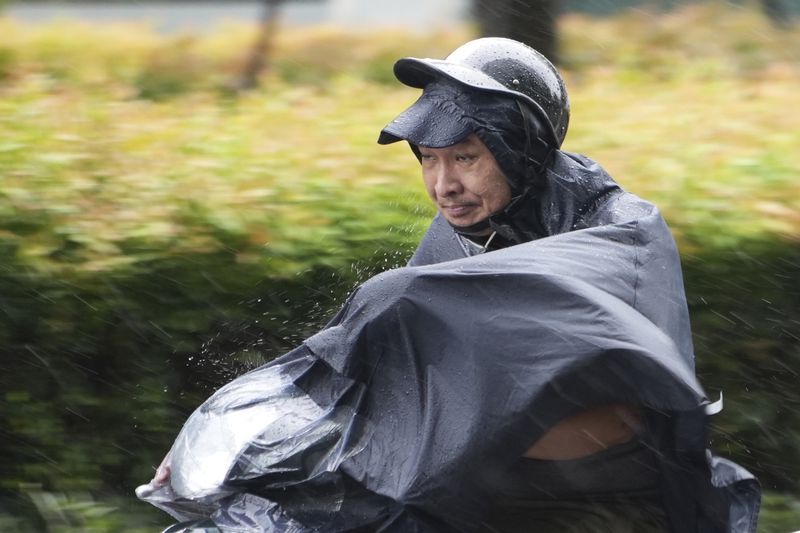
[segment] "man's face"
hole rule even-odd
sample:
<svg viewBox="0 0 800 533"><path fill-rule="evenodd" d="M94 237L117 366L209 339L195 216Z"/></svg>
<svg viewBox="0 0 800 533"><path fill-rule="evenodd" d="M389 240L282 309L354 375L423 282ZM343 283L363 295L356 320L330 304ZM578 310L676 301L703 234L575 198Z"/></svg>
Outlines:
<svg viewBox="0 0 800 533"><path fill-rule="evenodd" d="M511 199L511 192L509 184L490 151L476 135L472 134L462 142L443 148L418 147L420 153L423 178L428 193L440 212L449 223L455 226L469 226L478 222L501 210L508 205Z"/></svg>

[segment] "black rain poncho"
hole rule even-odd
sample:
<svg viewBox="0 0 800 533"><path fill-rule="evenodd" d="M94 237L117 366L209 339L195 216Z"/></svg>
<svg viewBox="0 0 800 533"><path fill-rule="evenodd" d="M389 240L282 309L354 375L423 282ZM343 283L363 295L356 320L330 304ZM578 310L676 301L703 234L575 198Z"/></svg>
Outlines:
<svg viewBox="0 0 800 533"><path fill-rule="evenodd" d="M657 451L664 504L673 532L754 532L759 497L757 483L744 469L706 453L706 397L695 377L689 325L678 257L671 234L655 207L619 189L597 165L582 157L558 152L548 177L553 193L539 197L546 237L489 253L472 256L473 247L437 216L408 267L387 271L361 284L330 324L290 353L227 384L196 410L180 432L171 452L172 479L169 487L141 486L138 495L181 520L205 520L225 531L318 531L483 532L488 507L505 482L504 471L557 421L592 406L620 402L644 407L646 427L645 442Z"/></svg>

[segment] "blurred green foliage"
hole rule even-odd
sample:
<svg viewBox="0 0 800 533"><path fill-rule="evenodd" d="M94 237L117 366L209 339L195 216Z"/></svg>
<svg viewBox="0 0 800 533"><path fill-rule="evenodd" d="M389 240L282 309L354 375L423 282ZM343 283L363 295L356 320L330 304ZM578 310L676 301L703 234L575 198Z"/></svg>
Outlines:
<svg viewBox="0 0 800 533"><path fill-rule="evenodd" d="M355 285L377 271L404 264L432 214L407 147L376 147L377 131L416 96L393 81L391 63L403 55L441 57L471 35L468 31L423 36L398 33L350 35L330 29L281 32L260 90L234 96L229 89L255 37L251 27L230 26L208 36L161 36L142 26L88 26L64 22L35 27L0 19L0 344L0 428L0 529L25 531L143 531L167 522L163 515L132 499L133 488L148 479L188 413L212 390L235 375L285 351L319 328ZM682 248L700 374L711 396L723 389L727 408L715 421L713 447L755 471L769 491L761 531L778 533L799 527L800 399L796 384L800 364L800 245L799 124L800 37L796 30L776 33L756 11L711 4L660 14L639 10L603 20L571 15L562 19L565 71L574 108L567 148L596 158L628 189L659 204Z"/></svg>

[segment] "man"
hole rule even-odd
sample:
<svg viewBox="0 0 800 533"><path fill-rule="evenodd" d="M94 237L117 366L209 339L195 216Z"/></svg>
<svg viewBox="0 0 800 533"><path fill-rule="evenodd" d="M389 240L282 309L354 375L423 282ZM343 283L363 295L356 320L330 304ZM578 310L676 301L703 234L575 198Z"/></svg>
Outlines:
<svg viewBox="0 0 800 533"><path fill-rule="evenodd" d="M562 79L555 67L535 50L514 41L494 38L473 41L457 49L446 61L405 59L398 62L394 70L399 79L409 85L425 88L422 97L382 131L378 142L383 144L407 140L421 164L423 180L429 196L466 251L478 244L483 251L547 236L551 230L541 223L532 224L540 210L534 203L547 185L546 169L551 165L566 134L569 118L568 96ZM619 406L605 406L595 408L563 421L539 440L525 455L542 459L575 459L630 440L637 425L635 411ZM605 189L589 200L595 202L598 196L610 196L605 204L595 203L593 211L612 205L613 191L607 176L600 174L597 179ZM493 148L504 163L502 169L482 138ZM419 251L410 264L423 264ZM512 203L524 207L511 215Z"/></svg>
<svg viewBox="0 0 800 533"><path fill-rule="evenodd" d="M396 77L406 85L424 89L420 99L381 131L379 144L406 140L421 163L426 190L440 212L411 262L412 266L440 262L585 228L634 221L645 212L655 211L652 206L621 190L596 164L587 158L559 151L569 124L569 102L564 82L555 67L535 50L513 40L489 37L464 44L443 60L404 58L395 64ZM557 517L564 507L551 512L537 490L523 490L521 505L500 504L500 523L509 530L524 530L524 523L539 520L539 530L546 530L545 523L557 530L610 530L661 531L700 527L697 520L664 517L664 505L675 507L670 495L656 496L664 486L663 475L652 475L659 468L650 453L624 443L646 438L647 425L637 405L612 404L591 407L565 418L547 430L525 453L523 457L546 461L529 473L561 478L561 486L550 487L552 493L563 489L577 504L567 517ZM643 297L633 306L671 337L688 367L693 369L693 352L679 264L673 243L651 249L669 264L668 299ZM606 505L607 521L587 520L585 528L575 524L581 521L580 508L591 514L599 510L580 491L609 500L609 496L632 495L633 507ZM617 476L616 482L590 479L599 459L606 474ZM635 512L649 506L648 516ZM616 510L625 516L611 517ZM520 463L529 470L533 463ZM613 460L608 452L618 450Z"/></svg>
<svg viewBox="0 0 800 533"><path fill-rule="evenodd" d="M424 183L439 212L407 267L385 272L361 285L327 327L281 358L237 379L219 390L188 419L156 480L138 494L182 520L208 517L201 526L254 531L542 532L565 531L753 533L759 492L751 475L736 466L706 454L705 435L707 401L694 375L691 336L678 256L671 236L656 207L622 190L598 165L585 157L560 151L570 119L567 93L558 71L537 52L513 40L490 38L468 42L444 60L404 58L394 68L401 82L423 89L420 99L381 131L380 144L406 140L421 164Z"/></svg>

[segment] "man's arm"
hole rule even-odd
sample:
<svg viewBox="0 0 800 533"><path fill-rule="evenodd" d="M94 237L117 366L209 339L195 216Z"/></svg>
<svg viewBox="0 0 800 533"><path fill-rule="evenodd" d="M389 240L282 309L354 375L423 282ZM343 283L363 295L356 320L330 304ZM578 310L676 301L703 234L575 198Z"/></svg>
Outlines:
<svg viewBox="0 0 800 533"><path fill-rule="evenodd" d="M629 441L642 430L641 413L634 407L622 404L613 404L589 409L566 418L554 426L528 449L524 457L547 460L565 460L581 458Z"/></svg>

